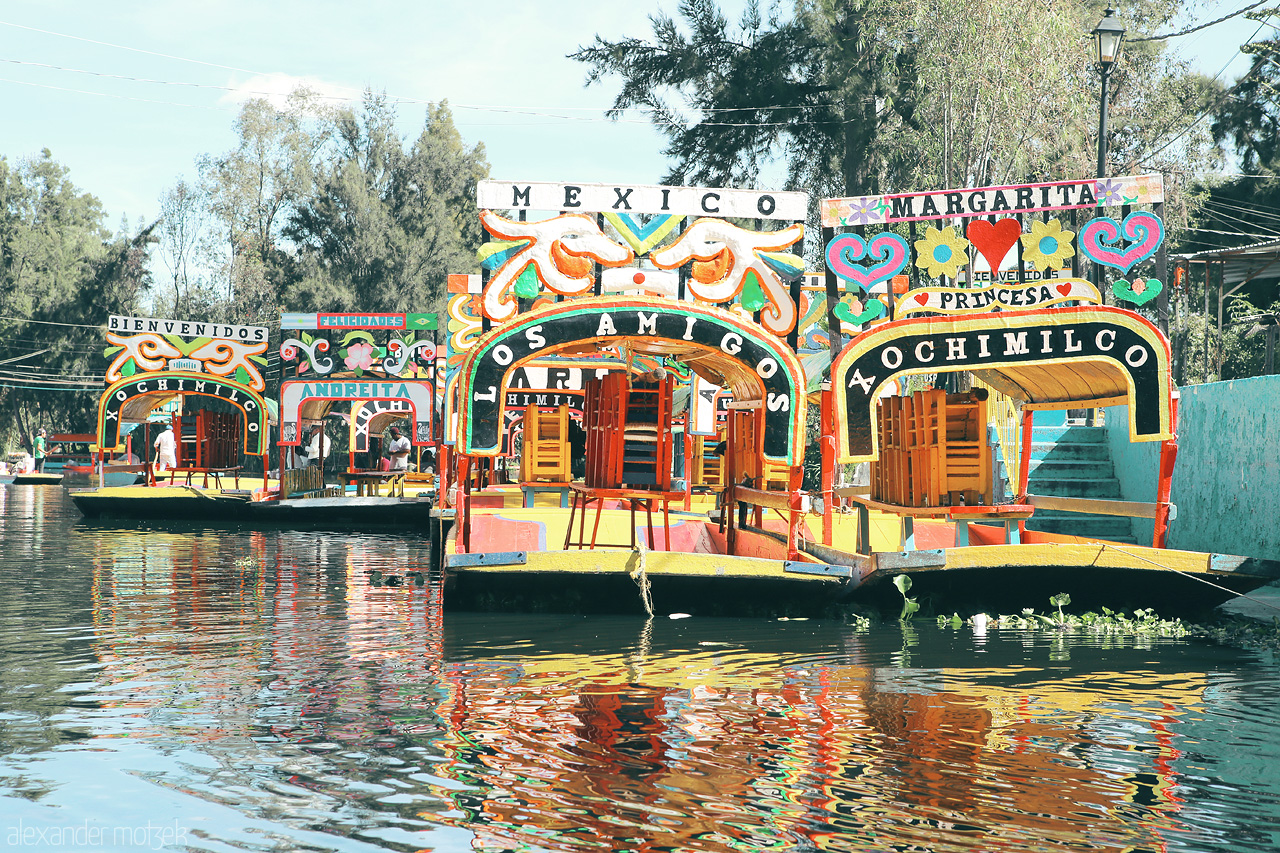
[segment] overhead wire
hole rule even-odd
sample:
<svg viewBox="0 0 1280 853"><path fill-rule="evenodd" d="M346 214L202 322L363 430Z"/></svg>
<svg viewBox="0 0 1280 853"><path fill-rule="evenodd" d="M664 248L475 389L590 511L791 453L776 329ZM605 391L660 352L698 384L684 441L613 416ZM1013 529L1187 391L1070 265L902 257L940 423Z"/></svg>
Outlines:
<svg viewBox="0 0 1280 853"><path fill-rule="evenodd" d="M1142 163L1164 150L1178 140L1186 135L1205 118L1213 112L1212 106L1205 109L1179 132L1158 148L1136 158L1136 162ZM1230 96L1262 68L1261 64L1255 64L1228 89L1226 95ZM1232 57L1218 72L1212 80L1217 81L1226 71L1229 66L1235 61L1236 57ZM1250 44L1266 24L1265 18L1244 44ZM1171 125L1156 135L1157 138L1171 128Z"/></svg>
<svg viewBox="0 0 1280 853"><path fill-rule="evenodd" d="M1258 0L1250 5L1208 22L1177 32L1145 37L1131 38L1127 41L1135 43L1166 40L1191 34L1242 15L1273 0Z"/></svg>

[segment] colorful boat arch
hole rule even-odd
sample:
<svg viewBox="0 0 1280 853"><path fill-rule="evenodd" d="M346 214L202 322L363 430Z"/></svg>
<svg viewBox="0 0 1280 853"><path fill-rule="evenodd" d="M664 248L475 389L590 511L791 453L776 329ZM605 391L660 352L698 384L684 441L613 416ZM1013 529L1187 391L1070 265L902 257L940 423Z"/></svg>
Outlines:
<svg viewBox="0 0 1280 853"><path fill-rule="evenodd" d="M784 342L742 316L699 303L673 303L641 297L610 297L572 300L543 306L485 334L469 352L459 369L459 417L456 437L460 453L490 457L500 453L507 375L527 361L560 349L592 344L626 344L642 352L669 351L675 358L696 357L700 366L718 372L738 404L760 404L765 422L763 456L775 464L800 465L803 457L806 379L800 361Z"/></svg>
<svg viewBox="0 0 1280 853"><path fill-rule="evenodd" d="M874 409L885 385L897 377L910 374L974 371L981 380L1031 409L1076 408L1128 404L1131 441L1163 441L1173 438L1169 345L1159 329L1135 313L1109 306L1075 306L1044 311L1004 312L961 318L941 316L905 319L879 326L859 336L836 357L831 374L836 393L836 427L840 462L870 461L879 458Z"/></svg>
<svg viewBox="0 0 1280 853"><path fill-rule="evenodd" d="M387 422L402 419L415 413L408 400L396 399L358 400L352 404L349 431L349 446L352 452L358 453L369 452L369 435L380 433Z"/></svg>
<svg viewBox="0 0 1280 853"><path fill-rule="evenodd" d="M418 381L403 379L363 378L358 380L290 380L282 383L280 392L281 446L299 445L302 437L298 428L303 408L310 404L332 401L347 401L353 405L369 400L389 400L404 401L412 408L415 426L409 438L414 445L432 444L431 421L434 404L434 387L431 381Z"/></svg>
<svg viewBox="0 0 1280 853"><path fill-rule="evenodd" d="M120 451L120 426L123 420L142 421L154 407L178 396L199 395L221 399L235 406L243 413L245 421L244 452L250 455L263 455L266 451L270 417L268 403L259 393L240 383L203 373L169 371L162 373L151 372L123 378L111 384L104 392L99 402L97 420L98 445L105 450Z"/></svg>

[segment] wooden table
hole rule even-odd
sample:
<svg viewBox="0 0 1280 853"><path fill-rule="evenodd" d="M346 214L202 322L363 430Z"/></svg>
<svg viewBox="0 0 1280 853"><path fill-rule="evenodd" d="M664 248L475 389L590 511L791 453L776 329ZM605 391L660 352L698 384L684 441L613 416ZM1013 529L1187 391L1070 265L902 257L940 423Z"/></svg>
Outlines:
<svg viewBox="0 0 1280 853"><path fill-rule="evenodd" d="M564 542L565 551L575 544L580 551L584 546L593 549L598 546L636 548L635 519L637 506L645 510L648 529L649 549L655 549L652 514L655 502L660 502L663 515L665 548L670 548L669 503L674 500L684 501L684 492L666 492L619 488L592 488L579 483L572 483L567 485L572 495L571 512ZM608 499L614 499L629 504L631 516L630 532L631 536L630 544L625 546L620 543L597 543L597 537L603 502ZM590 503L596 503L596 514L589 545L585 539L585 520ZM575 514L579 517L576 542L573 538ZM578 516L579 506L582 512Z"/></svg>
<svg viewBox="0 0 1280 853"><path fill-rule="evenodd" d="M202 488L207 488L209 484L209 478L213 476L216 487L221 488L221 475L234 475L235 488L239 487L238 479L241 466L214 468L209 467L179 468L170 469L170 484L174 483L178 474L185 474L185 485L193 485L193 477L197 475L203 475Z"/></svg>
<svg viewBox="0 0 1280 853"><path fill-rule="evenodd" d="M885 503L861 496L849 496L849 500L857 504L859 516L858 533L858 552L865 554L870 553L870 509L896 515L902 519L900 546L903 551L915 551L914 530L914 518L919 517L946 519L955 523L955 546L962 547L969 545L969 522L984 521L995 521L1004 527L1005 544L1016 544L1020 542L1020 527L1018 523L1032 517L1035 508L1029 504L1010 504L989 506L967 505L930 507L903 506Z"/></svg>
<svg viewBox="0 0 1280 853"><path fill-rule="evenodd" d="M565 482L527 481L520 484L523 496L523 507L528 508L535 506L535 495L540 492L554 492L560 495L560 508L569 508L569 500L571 483Z"/></svg>
<svg viewBox="0 0 1280 853"><path fill-rule="evenodd" d="M379 496L380 487L383 482L389 485L388 497L404 497L404 484L408 472L404 470L392 471L375 471L348 470L345 476L350 481L356 485L357 496Z"/></svg>

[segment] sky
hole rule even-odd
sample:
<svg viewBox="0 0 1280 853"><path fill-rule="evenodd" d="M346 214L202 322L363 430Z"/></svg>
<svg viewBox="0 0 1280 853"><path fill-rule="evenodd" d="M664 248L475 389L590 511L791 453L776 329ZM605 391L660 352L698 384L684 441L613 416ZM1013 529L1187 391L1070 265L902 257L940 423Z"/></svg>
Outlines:
<svg viewBox="0 0 1280 853"><path fill-rule="evenodd" d="M179 178L195 179L197 157L224 153L234 147L233 120L246 97L283 94L302 82L336 100L355 98L367 87L407 101L398 107L402 132L410 139L420 132L427 103L447 99L466 143L483 142L494 179L655 184L666 171L661 138L639 113L616 122L603 118L616 90L616 82L584 87L586 66L566 57L598 34L610 40L651 34L648 16L659 10L674 13L677 0L524 0L505 7L494 3L386 0L355 3L326 0L95 0L7 0L0 8L0 154L12 162L49 149L77 186L102 200L108 227L155 218L161 194ZM1231 82L1249 66L1237 46L1258 31L1258 23L1237 19L1177 40L1177 50L1202 72ZM1246 4L1249 0L1211 0L1187 5L1183 26L1215 19ZM743 0L722 3L735 17Z"/></svg>

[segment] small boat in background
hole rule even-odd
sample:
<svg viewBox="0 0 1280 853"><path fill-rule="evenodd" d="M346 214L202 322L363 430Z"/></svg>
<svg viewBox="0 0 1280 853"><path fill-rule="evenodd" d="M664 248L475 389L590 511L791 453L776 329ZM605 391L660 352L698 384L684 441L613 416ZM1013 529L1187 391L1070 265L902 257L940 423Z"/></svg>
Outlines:
<svg viewBox="0 0 1280 853"><path fill-rule="evenodd" d="M12 476L11 482L16 485L60 485L64 479L64 475L60 474L33 472L24 472Z"/></svg>

